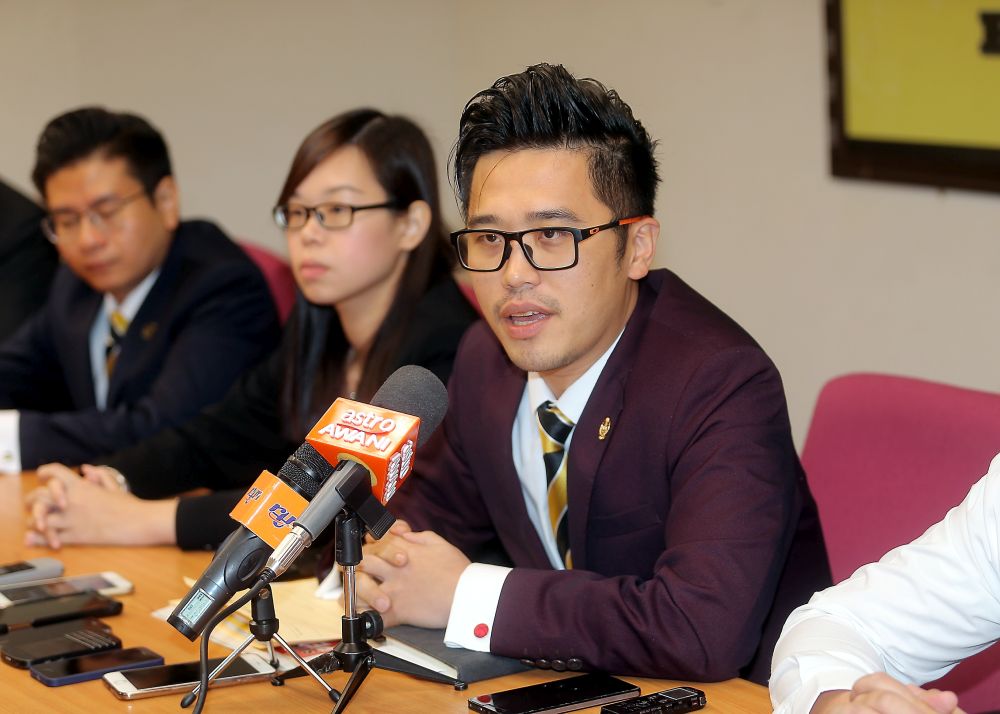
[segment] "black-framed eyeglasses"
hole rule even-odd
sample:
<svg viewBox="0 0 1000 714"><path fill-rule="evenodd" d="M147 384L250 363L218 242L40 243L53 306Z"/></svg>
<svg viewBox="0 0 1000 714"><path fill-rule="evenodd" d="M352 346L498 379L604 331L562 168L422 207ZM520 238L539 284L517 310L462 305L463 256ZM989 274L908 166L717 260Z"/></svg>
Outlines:
<svg viewBox="0 0 1000 714"><path fill-rule="evenodd" d="M314 215L321 226L327 229L341 229L351 226L355 212L377 209L392 209L396 210L400 208L398 201L392 200L381 203L365 205L354 205L339 203L326 203L315 206L308 206L292 203L276 206L273 210L273 216L277 225L284 229L299 229L305 226L309 219L310 215Z"/></svg>
<svg viewBox="0 0 1000 714"><path fill-rule="evenodd" d="M81 212L70 209L62 209L51 212L41 219L41 225L43 232L48 240L53 243L61 241L75 240L79 235L83 217L87 218L94 230L105 231L112 227L113 219L124 207L138 198L146 194L146 189L141 189L136 192L124 197L110 197L102 199Z"/></svg>
<svg viewBox="0 0 1000 714"><path fill-rule="evenodd" d="M603 231L640 221L645 215L615 220L605 224L587 228L555 227L537 228L514 232L491 229L467 229L451 233L451 238L463 268L476 272L491 272L500 270L511 255L511 244L516 242L531 265L537 270L546 271L562 270L574 267L579 259L579 243Z"/></svg>

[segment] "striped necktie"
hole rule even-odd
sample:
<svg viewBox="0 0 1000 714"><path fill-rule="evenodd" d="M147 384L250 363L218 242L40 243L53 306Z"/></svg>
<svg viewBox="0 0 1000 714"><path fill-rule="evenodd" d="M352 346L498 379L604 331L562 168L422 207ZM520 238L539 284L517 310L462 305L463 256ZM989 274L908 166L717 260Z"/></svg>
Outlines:
<svg viewBox="0 0 1000 714"><path fill-rule="evenodd" d="M568 454L564 448L575 424L550 401L546 401L537 408L536 413L539 426L548 488L548 502L549 516L559 554L567 568L573 567L569 546L567 476L567 468Z"/></svg>
<svg viewBox="0 0 1000 714"><path fill-rule="evenodd" d="M105 345L106 373L110 378L121 350L121 344L129 325L129 320L120 312L116 310L109 315L109 334Z"/></svg>

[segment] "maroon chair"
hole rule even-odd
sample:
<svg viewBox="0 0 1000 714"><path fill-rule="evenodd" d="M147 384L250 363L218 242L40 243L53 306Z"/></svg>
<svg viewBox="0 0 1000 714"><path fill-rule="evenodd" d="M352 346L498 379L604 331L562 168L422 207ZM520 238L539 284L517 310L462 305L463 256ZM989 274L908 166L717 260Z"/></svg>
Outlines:
<svg viewBox="0 0 1000 714"><path fill-rule="evenodd" d="M1000 451L1000 394L977 391L911 378L874 374L851 374L828 381L818 399L801 458L818 507L834 582L847 578L860 566L879 559L886 551L915 539L962 500L971 486L986 472L992 458ZM1000 700L1000 647L994 646L962 663L933 686L955 690L965 711L972 713L995 708Z"/></svg>
<svg viewBox="0 0 1000 714"><path fill-rule="evenodd" d="M271 291L280 320L282 324L287 320L295 301L296 286L292 272L287 262L276 254L255 244L245 241L239 241L241 246L262 272Z"/></svg>

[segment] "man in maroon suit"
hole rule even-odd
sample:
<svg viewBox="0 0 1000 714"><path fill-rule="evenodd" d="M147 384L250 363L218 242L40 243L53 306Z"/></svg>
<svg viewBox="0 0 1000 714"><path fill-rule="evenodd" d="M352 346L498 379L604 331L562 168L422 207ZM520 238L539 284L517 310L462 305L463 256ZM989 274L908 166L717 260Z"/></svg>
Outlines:
<svg viewBox="0 0 1000 714"><path fill-rule="evenodd" d="M552 669L588 669L693 680L718 680L741 675L765 682L774 641L787 614L830 578L813 502L792 444L781 379L765 352L738 325L668 270L651 271L660 226L653 215L657 178L654 143L621 98L595 81L576 79L560 66L540 65L496 82L466 105L455 155L455 181L467 227L452 238L487 321L467 333L449 385L450 407L442 428L418 457L418 471L389 504L401 520L388 537L366 547L358 595L381 612L386 622L446 628L446 642L527 660ZM471 562L489 549L503 551L510 567Z"/></svg>

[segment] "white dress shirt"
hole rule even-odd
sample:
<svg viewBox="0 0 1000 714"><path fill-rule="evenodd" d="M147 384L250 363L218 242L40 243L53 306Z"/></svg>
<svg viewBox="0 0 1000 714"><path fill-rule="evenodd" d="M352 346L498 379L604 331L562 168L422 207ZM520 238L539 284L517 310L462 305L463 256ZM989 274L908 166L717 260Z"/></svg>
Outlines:
<svg viewBox="0 0 1000 714"><path fill-rule="evenodd" d="M541 540L553 569L564 569L549 516L546 475L536 410L544 401L552 401L573 423L577 423L606 364L621 336L621 332L600 358L556 399L539 373L529 373L512 429L512 454L530 519ZM474 563L462 573L455 593L445 635L445 645L489 652L494 619L501 591L510 568ZM573 431L564 445L568 459L572 458Z"/></svg>
<svg viewBox="0 0 1000 714"><path fill-rule="evenodd" d="M148 275L119 303L109 293L103 296L103 309L97 312L89 334L88 343L95 393L95 403L99 409L105 410L108 391L108 376L106 370L106 347L110 332L109 322L110 316L117 309L130 323L138 312L160 273L158 267ZM0 410L0 472L16 473L21 471L19 424L19 410Z"/></svg>
<svg viewBox="0 0 1000 714"><path fill-rule="evenodd" d="M915 541L892 550L878 562L861 568L847 580L820 593L790 615L774 651L770 691L776 714L807 714L822 691L850 689L860 676L882 671L905 683L921 684L941 677L962 660L982 650L1000 638L1000 456L996 456L985 476L974 485L965 499Z"/></svg>

